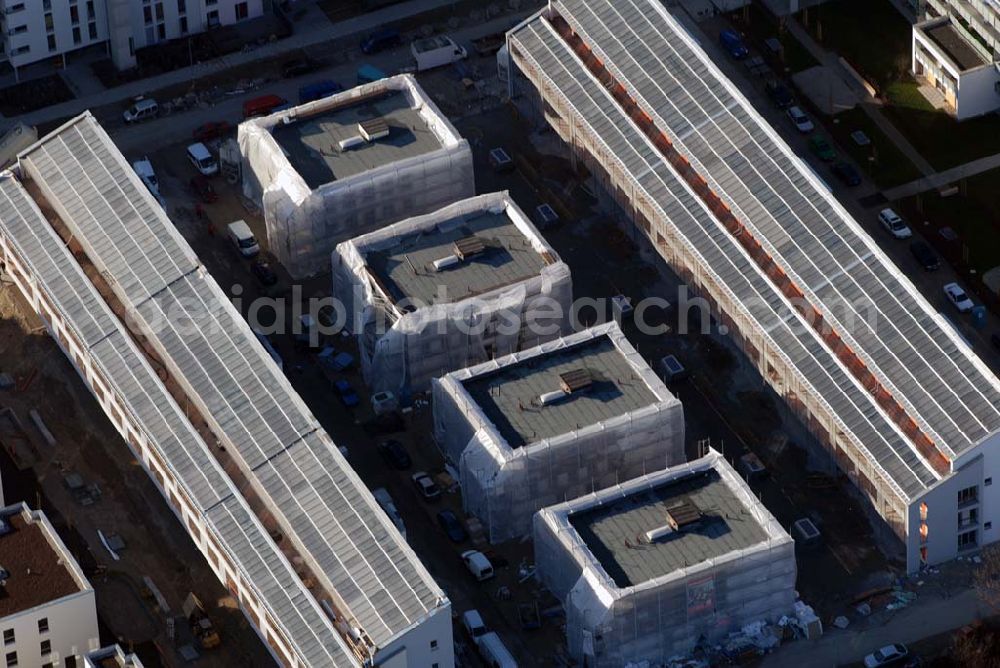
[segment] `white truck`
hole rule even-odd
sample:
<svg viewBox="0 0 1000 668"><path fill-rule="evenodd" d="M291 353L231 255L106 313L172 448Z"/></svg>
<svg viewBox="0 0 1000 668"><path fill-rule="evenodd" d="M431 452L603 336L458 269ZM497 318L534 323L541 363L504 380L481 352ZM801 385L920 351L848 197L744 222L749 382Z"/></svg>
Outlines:
<svg viewBox="0 0 1000 668"><path fill-rule="evenodd" d="M416 40L411 43L411 52L416 63L416 70L420 72L450 64L467 58L468 54L466 48L457 44L449 36L440 35Z"/></svg>

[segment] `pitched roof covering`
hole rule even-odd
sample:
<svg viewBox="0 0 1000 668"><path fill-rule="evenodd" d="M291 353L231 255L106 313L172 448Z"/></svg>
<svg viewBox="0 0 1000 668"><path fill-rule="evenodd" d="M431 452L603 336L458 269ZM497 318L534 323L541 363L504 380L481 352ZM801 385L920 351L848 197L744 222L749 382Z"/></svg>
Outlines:
<svg viewBox="0 0 1000 668"><path fill-rule="evenodd" d="M123 158L91 115L85 113L21 155L21 162L57 212L81 212L78 217L62 218L138 323L171 372L252 481L261 486L263 501L307 561L317 565L316 574L378 648L385 645L447 599L371 496L217 284L200 265L187 265L194 253L163 214L137 217L132 212L153 205L150 194L133 176L116 179L91 179L84 172L113 175ZM179 262L152 262L140 276L129 262L138 239L143 240L143 257L162 258L175 252ZM126 196L134 200L132 208L101 208L99 214L87 215L91 203Z"/></svg>
<svg viewBox="0 0 1000 668"><path fill-rule="evenodd" d="M863 322L850 339L881 378L888 381L887 367L895 374L923 378L942 389L940 401L911 379L899 399L912 409L915 401L928 412L915 415L959 440L935 442L954 453L976 441L963 438L955 426L960 422L980 439L995 429L997 414L997 380L958 339L839 206L815 184L743 100L680 31L675 32L662 7L641 0L627 0L623 4L554 2L550 6L561 15L571 9L566 18L610 70L627 61L616 71L630 87L629 76L642 83L644 92L682 96L698 90L731 95L727 102L706 116L696 100L679 101L657 97L650 117L668 114L675 127L663 121L663 129L675 129L676 146L684 150L686 140L703 149L697 133L732 114L757 122L753 142L744 137L721 158L691 153L689 160L723 197L741 181L729 171L741 164L743 175L777 161L782 167L749 187L738 202L729 199L733 212L754 211L745 224L776 233L769 250L789 268L804 271L815 253L827 264L820 274L812 273L812 293L828 295L835 285L856 299L865 294L844 286L859 276L880 291L879 337ZM510 34L515 57L527 60L551 85L550 93L565 100L601 147L601 157L636 183L637 191L662 212L662 220L673 226L739 308L744 309L765 339L784 354L790 367L828 409L904 498L917 494L940 478L936 470L802 317L674 170L670 163L594 76L544 15L539 15ZM777 232L772 220L796 220L800 212L826 212L802 230ZM750 199L781 186L784 197L805 188L806 199L792 207L782 204L781 196L754 203ZM633 54L646 62L657 80L651 81L622 49L622 35L633 35ZM765 152L746 160L742 154L767 139ZM669 75L660 71L659 57L673 57ZM949 416L940 406L958 401L957 415ZM673 56L675 43L690 49L685 56ZM843 258L861 253L861 257L842 266ZM614 29L600 28L605 20L613 23ZM647 10L637 16L637 1ZM653 21L658 30L642 29ZM645 99L633 88L640 103Z"/></svg>

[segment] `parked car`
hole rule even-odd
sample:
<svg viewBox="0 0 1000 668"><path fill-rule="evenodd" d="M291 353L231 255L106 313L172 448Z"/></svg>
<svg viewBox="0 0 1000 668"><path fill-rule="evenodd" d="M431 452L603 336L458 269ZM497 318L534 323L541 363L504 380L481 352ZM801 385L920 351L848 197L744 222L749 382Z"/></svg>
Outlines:
<svg viewBox="0 0 1000 668"><path fill-rule="evenodd" d="M200 174L198 174L190 178L189 184L192 192L202 203L212 203L218 200L218 195L206 177Z"/></svg>
<svg viewBox="0 0 1000 668"><path fill-rule="evenodd" d="M828 141L824 136L818 134L811 137L809 141L810 148L817 157L826 162L831 162L835 160L836 154L834 150Z"/></svg>
<svg viewBox="0 0 1000 668"><path fill-rule="evenodd" d="M338 83L332 80L322 80L305 85L299 88L298 95L300 104L311 102L343 91L343 87Z"/></svg>
<svg viewBox="0 0 1000 668"><path fill-rule="evenodd" d="M786 112L787 116L798 131L804 134L811 133L814 129L814 125L807 115L803 112L801 108L797 106L790 106Z"/></svg>
<svg viewBox="0 0 1000 668"><path fill-rule="evenodd" d="M479 612L474 609L463 612L461 618L463 628L467 636L473 643L477 643L477 639L486 634L488 630Z"/></svg>
<svg viewBox="0 0 1000 668"><path fill-rule="evenodd" d="M231 129L230 123L223 121L218 121L214 122L207 122L197 127L192 134L193 139L199 142L208 142L219 138L229 133Z"/></svg>
<svg viewBox="0 0 1000 668"><path fill-rule="evenodd" d="M257 97L247 101L243 105L243 116L248 119L254 117L268 115L278 107L287 104L287 100L277 95L269 94Z"/></svg>
<svg viewBox="0 0 1000 668"><path fill-rule="evenodd" d="M260 247L248 224L243 220L237 220L227 225L227 235L234 246L241 255L246 258L251 258L259 255ZM210 184L202 177L195 177L200 179L211 188Z"/></svg>
<svg viewBox="0 0 1000 668"><path fill-rule="evenodd" d="M359 405L360 399L350 382L345 379L341 379L334 382L334 387L337 392L342 404L348 408L353 408Z"/></svg>
<svg viewBox="0 0 1000 668"><path fill-rule="evenodd" d="M204 143L197 142L188 146L186 152L189 160L199 173L205 176L211 176L219 172L219 167L218 163Z"/></svg>
<svg viewBox="0 0 1000 668"><path fill-rule="evenodd" d="M851 163L844 161L839 161L834 164L831 169L835 175L846 185L852 187L860 185L861 181L861 176Z"/></svg>
<svg viewBox="0 0 1000 668"><path fill-rule="evenodd" d="M277 275L271 267L270 263L265 260L256 260L252 264L250 269L255 278L264 286L267 287L277 284L278 280Z"/></svg>
<svg viewBox="0 0 1000 668"><path fill-rule="evenodd" d="M452 542L457 543L464 542L468 537L467 533L460 521L453 511L446 509L438 512L436 516L438 523Z"/></svg>
<svg viewBox="0 0 1000 668"><path fill-rule="evenodd" d="M719 34L719 42L730 57L739 60L748 56L749 52L742 39L736 31L729 29L724 29Z"/></svg>
<svg viewBox="0 0 1000 668"><path fill-rule="evenodd" d="M907 239L912 236L912 232L897 213L892 208L885 208L877 215L880 223L884 229L897 239Z"/></svg>
<svg viewBox="0 0 1000 668"><path fill-rule="evenodd" d="M910 244L910 250L912 254L921 266L927 271L933 271L938 269L940 265L938 257L926 242L916 241Z"/></svg>
<svg viewBox="0 0 1000 668"><path fill-rule="evenodd" d="M155 197L159 198L159 184L152 165L147 156L133 163L133 169L150 192Z"/></svg>
<svg viewBox="0 0 1000 668"><path fill-rule="evenodd" d="M766 93L779 109L786 109L794 104L794 98L789 88L779 81L770 81L765 86Z"/></svg>
<svg viewBox="0 0 1000 668"><path fill-rule="evenodd" d="M283 78L292 78L304 75L312 72L319 68L319 63L310 59L303 58L286 61L282 66L282 74Z"/></svg>
<svg viewBox="0 0 1000 668"><path fill-rule="evenodd" d="M908 656L908 649L903 644L892 644L880 648L864 657L864 662L865 668L877 668L884 666L891 665L904 659Z"/></svg>
<svg viewBox="0 0 1000 668"><path fill-rule="evenodd" d="M974 304L965 291L955 282L946 284L943 288L945 294L950 303L961 313L965 313L969 312L974 308Z"/></svg>
<svg viewBox="0 0 1000 668"><path fill-rule="evenodd" d="M389 439L380 443L377 447L379 453L387 465L397 470L408 470L412 465L412 460L401 442Z"/></svg>
<svg viewBox="0 0 1000 668"><path fill-rule="evenodd" d="M427 501L434 501L441 497L441 491L439 487L427 473L423 471L419 471L411 475L411 480L422 498Z"/></svg>
<svg viewBox="0 0 1000 668"><path fill-rule="evenodd" d="M158 103L153 99L140 96L133 99L133 104L123 112L123 118L125 123L129 124L156 117L158 114Z"/></svg>
<svg viewBox="0 0 1000 668"><path fill-rule="evenodd" d="M369 34L361 42L360 47L362 52L369 55L400 46L402 41L399 31L393 28L387 28L380 31Z"/></svg>
<svg viewBox="0 0 1000 668"><path fill-rule="evenodd" d="M477 550L467 550L460 555L470 573L479 581L487 580L495 576L493 567L486 555Z"/></svg>

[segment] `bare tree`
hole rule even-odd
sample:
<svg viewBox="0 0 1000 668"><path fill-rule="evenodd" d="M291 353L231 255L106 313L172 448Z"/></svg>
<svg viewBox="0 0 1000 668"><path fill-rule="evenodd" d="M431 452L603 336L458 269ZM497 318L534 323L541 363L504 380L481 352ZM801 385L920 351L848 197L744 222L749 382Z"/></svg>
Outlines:
<svg viewBox="0 0 1000 668"><path fill-rule="evenodd" d="M995 543L984 548L980 553L981 562L973 573L973 584L981 599L995 611L1000 613L1000 544Z"/></svg>

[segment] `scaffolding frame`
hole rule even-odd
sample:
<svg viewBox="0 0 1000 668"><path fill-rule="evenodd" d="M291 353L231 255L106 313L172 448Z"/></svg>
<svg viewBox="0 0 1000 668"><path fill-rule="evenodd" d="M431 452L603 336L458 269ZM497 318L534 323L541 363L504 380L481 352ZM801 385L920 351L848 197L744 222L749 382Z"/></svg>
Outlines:
<svg viewBox="0 0 1000 668"><path fill-rule="evenodd" d="M417 214L428 213L452 202L475 195L473 160L469 145L419 86L412 75L399 75L360 86L338 94L264 117L247 120L239 125L237 138L242 156L243 194L252 201L262 203L269 249L295 279L299 279L327 271L330 254L340 241ZM416 109L442 146L434 151L378 166L367 171L311 188L293 166L272 134L273 127L358 104L391 91L403 92L412 109Z"/></svg>

